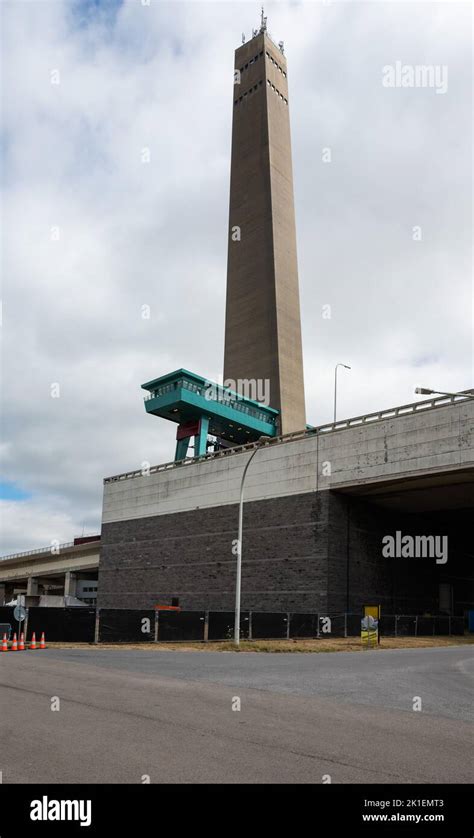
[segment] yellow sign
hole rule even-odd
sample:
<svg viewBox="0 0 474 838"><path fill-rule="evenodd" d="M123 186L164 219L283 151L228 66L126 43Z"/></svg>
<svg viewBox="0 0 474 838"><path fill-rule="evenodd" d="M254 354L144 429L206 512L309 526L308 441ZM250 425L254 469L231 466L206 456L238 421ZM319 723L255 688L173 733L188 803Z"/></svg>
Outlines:
<svg viewBox="0 0 474 838"><path fill-rule="evenodd" d="M364 606L364 617L361 622L361 643L369 648L377 646L379 642L379 632L380 606Z"/></svg>

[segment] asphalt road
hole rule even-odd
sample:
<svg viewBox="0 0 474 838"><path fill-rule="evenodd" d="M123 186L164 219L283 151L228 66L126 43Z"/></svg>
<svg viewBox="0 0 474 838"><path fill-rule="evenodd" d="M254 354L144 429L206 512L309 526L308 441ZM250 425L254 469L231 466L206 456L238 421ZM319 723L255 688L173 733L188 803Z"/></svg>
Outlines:
<svg viewBox="0 0 474 838"><path fill-rule="evenodd" d="M332 783L382 783L473 782L473 734L470 719L474 673L474 649L462 646L436 649L375 651L357 653L290 654L141 651L83 649L0 654L0 760L4 783L61 782L107 782L140 783L147 775L152 783L181 782L322 783L324 775L330 775ZM421 699L421 711L412 710L415 696ZM57 697L61 709L50 709ZM232 709L240 700L240 712Z"/></svg>

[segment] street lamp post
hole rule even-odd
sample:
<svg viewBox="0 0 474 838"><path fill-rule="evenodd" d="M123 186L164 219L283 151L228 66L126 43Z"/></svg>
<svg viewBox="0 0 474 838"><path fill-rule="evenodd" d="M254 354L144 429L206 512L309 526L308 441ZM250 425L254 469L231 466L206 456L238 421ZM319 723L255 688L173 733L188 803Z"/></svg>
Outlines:
<svg viewBox="0 0 474 838"><path fill-rule="evenodd" d="M352 368L351 367L347 365L342 363L338 363L335 367L335 371L334 392L334 424L336 421L336 417L337 395L337 375L338 367L343 367L346 369L350 370Z"/></svg>
<svg viewBox="0 0 474 838"><path fill-rule="evenodd" d="M474 399L474 393L464 392L453 392L437 391L432 389L420 387L415 387L415 394L432 395L436 395L452 397L455 396L465 396L463 397Z"/></svg>
<svg viewBox="0 0 474 838"><path fill-rule="evenodd" d="M244 485L249 466L252 460L259 449L257 446L249 458L244 469L241 481L240 491L239 514L238 531L237 554L236 585L235 611L234 634L234 644L240 645L240 614L241 592L241 576L242 554L243 520ZM261 436L259 442L271 441L272 438L268 436Z"/></svg>

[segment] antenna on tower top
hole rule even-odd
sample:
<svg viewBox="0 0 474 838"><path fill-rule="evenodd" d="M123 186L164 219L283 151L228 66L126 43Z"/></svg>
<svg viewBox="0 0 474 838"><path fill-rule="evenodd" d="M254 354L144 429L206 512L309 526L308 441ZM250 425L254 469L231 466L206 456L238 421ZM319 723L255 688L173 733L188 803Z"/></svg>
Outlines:
<svg viewBox="0 0 474 838"><path fill-rule="evenodd" d="M264 14L264 8L262 4L261 11L261 24L260 33L262 33L266 32L267 28L267 18Z"/></svg>

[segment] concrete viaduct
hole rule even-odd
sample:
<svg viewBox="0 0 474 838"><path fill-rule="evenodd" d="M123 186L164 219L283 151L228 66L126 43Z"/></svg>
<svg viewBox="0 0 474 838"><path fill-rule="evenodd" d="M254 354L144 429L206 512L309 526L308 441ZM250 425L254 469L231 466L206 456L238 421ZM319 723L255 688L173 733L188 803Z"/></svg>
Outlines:
<svg viewBox="0 0 474 838"><path fill-rule="evenodd" d="M96 594L82 588L90 588L97 581L99 562L100 537L96 536L90 540L79 538L72 542L2 557L0 561L0 606L19 593L27 595L27 605L38 605L40 597L77 597L89 600L95 599ZM84 584L87 580L91 585Z"/></svg>

